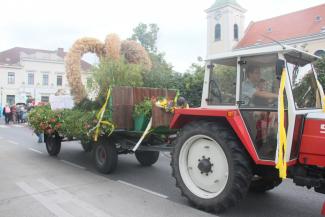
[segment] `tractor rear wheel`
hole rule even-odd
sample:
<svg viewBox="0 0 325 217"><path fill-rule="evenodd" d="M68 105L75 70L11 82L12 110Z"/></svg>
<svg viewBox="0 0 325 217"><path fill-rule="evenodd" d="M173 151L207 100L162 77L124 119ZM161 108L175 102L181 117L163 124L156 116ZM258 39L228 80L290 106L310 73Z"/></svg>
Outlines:
<svg viewBox="0 0 325 217"><path fill-rule="evenodd" d="M210 211L221 212L234 205L245 196L249 188L252 175L251 160L240 142L232 130L223 123L219 123L200 121L191 123L185 126L178 137L175 142L175 147L173 151L171 164L174 178L176 179L176 185L187 199L198 208Z"/></svg>
<svg viewBox="0 0 325 217"><path fill-rule="evenodd" d="M159 158L159 151L136 151L135 154L136 158L141 165L144 166L150 166L157 162Z"/></svg>

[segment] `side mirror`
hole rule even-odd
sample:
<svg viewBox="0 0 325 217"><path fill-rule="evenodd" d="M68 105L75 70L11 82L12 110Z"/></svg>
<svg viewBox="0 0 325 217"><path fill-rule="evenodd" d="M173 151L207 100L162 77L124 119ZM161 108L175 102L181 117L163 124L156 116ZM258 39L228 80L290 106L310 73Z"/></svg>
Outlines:
<svg viewBox="0 0 325 217"><path fill-rule="evenodd" d="M283 69L285 66L285 61L280 59L279 58L276 62L276 76L279 80L281 77Z"/></svg>

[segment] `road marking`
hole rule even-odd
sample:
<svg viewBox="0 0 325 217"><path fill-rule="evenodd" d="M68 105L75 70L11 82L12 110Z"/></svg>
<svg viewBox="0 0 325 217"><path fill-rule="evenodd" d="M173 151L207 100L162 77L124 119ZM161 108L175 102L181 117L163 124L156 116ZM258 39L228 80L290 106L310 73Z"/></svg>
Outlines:
<svg viewBox="0 0 325 217"><path fill-rule="evenodd" d="M124 184L131 187L135 188L139 190L141 190L154 195L157 196L161 197L165 199L169 198L168 197L168 196L152 191L148 189L143 188L133 184L120 180L117 180L117 182Z"/></svg>
<svg viewBox="0 0 325 217"><path fill-rule="evenodd" d="M63 217L75 217L61 208L58 204L54 203L50 200L44 196L40 195L37 191L24 182L19 182L17 183L16 183L20 188L43 205L45 207L53 213L58 216Z"/></svg>
<svg viewBox="0 0 325 217"><path fill-rule="evenodd" d="M78 199L78 198L66 191L45 179L43 177L42 179L38 179L38 183L39 182L43 185L50 190L54 191L57 193L56 200L58 200L57 203L62 203L62 201L68 202L70 201L82 209L83 209L92 214L91 216L102 217L113 217L103 211L83 201Z"/></svg>
<svg viewBox="0 0 325 217"><path fill-rule="evenodd" d="M16 124L13 124L12 126L20 128L23 128L24 126Z"/></svg>
<svg viewBox="0 0 325 217"><path fill-rule="evenodd" d="M73 163L68 161L63 160L59 160L69 165L76 167L80 169L86 169L86 168Z"/></svg>
<svg viewBox="0 0 325 217"><path fill-rule="evenodd" d="M162 156L170 160L171 158L170 153L169 152L165 153L167 152L161 152Z"/></svg>
<svg viewBox="0 0 325 217"><path fill-rule="evenodd" d="M40 151L32 148L29 148L29 150L40 154L42 154L44 153Z"/></svg>
<svg viewBox="0 0 325 217"><path fill-rule="evenodd" d="M8 126L4 125L0 125L0 128L10 128Z"/></svg>
<svg viewBox="0 0 325 217"><path fill-rule="evenodd" d="M11 140L8 140L6 141L12 144L18 145L20 144L16 142Z"/></svg>

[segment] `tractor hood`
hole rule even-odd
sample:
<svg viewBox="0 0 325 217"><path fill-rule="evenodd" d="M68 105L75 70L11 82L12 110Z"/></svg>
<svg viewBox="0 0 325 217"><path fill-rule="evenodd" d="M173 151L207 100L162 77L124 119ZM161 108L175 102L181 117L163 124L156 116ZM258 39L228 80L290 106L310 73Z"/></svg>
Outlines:
<svg viewBox="0 0 325 217"><path fill-rule="evenodd" d="M325 113L323 112L321 113L316 113L308 114L305 121L304 127L301 144L299 160L302 164L315 165L325 167Z"/></svg>

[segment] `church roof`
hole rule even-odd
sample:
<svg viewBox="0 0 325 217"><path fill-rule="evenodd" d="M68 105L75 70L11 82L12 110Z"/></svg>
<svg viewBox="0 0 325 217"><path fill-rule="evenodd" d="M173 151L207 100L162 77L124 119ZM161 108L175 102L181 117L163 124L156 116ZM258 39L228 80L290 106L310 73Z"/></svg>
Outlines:
<svg viewBox="0 0 325 217"><path fill-rule="evenodd" d="M325 34L325 4L313 7L287 14L264 20L256 22L251 22L247 28L245 34L236 47L237 48L241 48L248 47L256 45L261 45L270 43L274 42L271 39L279 41L283 41L317 35L321 34Z"/></svg>
<svg viewBox="0 0 325 217"><path fill-rule="evenodd" d="M236 6L240 8L242 8L237 2L236 0L216 0L214 4L207 10L209 10L221 7L228 5L232 5Z"/></svg>

